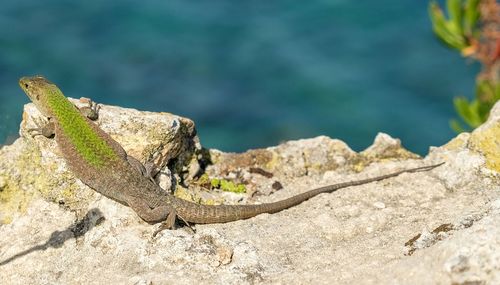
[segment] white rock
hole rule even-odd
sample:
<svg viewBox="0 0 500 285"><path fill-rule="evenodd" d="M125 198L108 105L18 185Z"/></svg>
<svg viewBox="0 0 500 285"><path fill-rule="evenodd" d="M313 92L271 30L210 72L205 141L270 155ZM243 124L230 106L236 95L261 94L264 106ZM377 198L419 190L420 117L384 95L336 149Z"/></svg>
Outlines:
<svg viewBox="0 0 500 285"><path fill-rule="evenodd" d="M259 185L250 185L260 194L250 197L244 194L221 195L216 192L210 192L213 197L233 197L230 202L253 203L272 202L324 185L374 176L404 168L445 161L445 165L428 172L406 173L389 180L341 189L331 194L322 194L290 209L226 224L196 225L197 232L193 234L184 228L162 232L152 239L155 227L144 222L129 208L100 195L77 180L67 170L53 141L42 138L20 138L14 144L0 149L0 220L0 280L7 284L251 284L462 284L469 283L500 284L500 204L496 145L482 139L500 137L495 131L500 123L500 105L496 105L488 123L470 135L460 135L445 146L432 148L432 152L422 161L401 147L399 140L380 133L374 144L362 153L355 153L343 142L323 137L287 142L278 146L236 154L229 154L211 150L210 155L215 164L205 169L211 177L222 177L229 173L238 179L241 171L246 182L258 181ZM188 166L190 155L201 148L191 120L167 114L159 114L103 105L100 125L141 160L146 160L148 154L160 153L167 156L165 164L172 158L185 162L177 169L200 169ZM27 105L21 135L38 114L32 105ZM259 192L259 187L270 187L276 180L285 187L266 196ZM271 178L248 172L249 167L258 167L272 174Z"/></svg>

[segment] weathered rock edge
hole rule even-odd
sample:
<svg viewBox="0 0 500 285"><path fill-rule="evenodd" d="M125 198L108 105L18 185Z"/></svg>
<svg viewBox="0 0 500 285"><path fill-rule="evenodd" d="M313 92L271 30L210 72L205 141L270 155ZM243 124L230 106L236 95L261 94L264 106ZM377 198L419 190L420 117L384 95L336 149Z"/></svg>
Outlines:
<svg viewBox="0 0 500 285"><path fill-rule="evenodd" d="M402 148L399 140L380 133L372 146L357 154L341 141L324 137L287 142L278 146L238 154L202 149L192 120L165 113L154 113L103 105L98 124L124 146L128 153L143 161L153 159L163 167L159 183L167 190L176 190L176 195L202 203L255 203L276 201L318 186L383 174L398 169L446 161L445 165L430 172L405 174L395 178L318 196L298 206L279 213L226 224L198 225L196 235L184 229L164 231L155 238L151 235L156 228L140 220L132 210L102 196L85 186L68 171L53 140L25 135L39 114L32 104L25 105L19 140L0 149L0 276L10 284L151 284L189 284L194 283L243 284L260 283L307 284L311 283L414 284L464 284L470 282L481 284L500 284L500 212L499 183L500 161L500 103L492 110L489 121L470 134L462 133L444 146L432 148L424 159ZM195 180L204 171L208 176L246 184L247 194L238 194L206 189Z"/></svg>

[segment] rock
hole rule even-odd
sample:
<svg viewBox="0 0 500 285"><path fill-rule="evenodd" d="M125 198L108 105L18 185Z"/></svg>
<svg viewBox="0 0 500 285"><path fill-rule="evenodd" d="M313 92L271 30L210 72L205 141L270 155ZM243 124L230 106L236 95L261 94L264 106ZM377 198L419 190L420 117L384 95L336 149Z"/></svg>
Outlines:
<svg viewBox="0 0 500 285"><path fill-rule="evenodd" d="M238 154L202 149L192 120L164 113L154 113L103 105L97 123L123 145L127 152L142 161L153 160L161 166L161 185L184 198L207 204L221 203L242 204L277 201L319 186L374 176L405 168L441 162L447 163L429 172L406 173L394 178L320 195L297 206L272 215L264 214L250 219L223 224L195 225L196 233L191 233L186 227L162 232L152 238L156 227L143 222L131 209L102 196L83 184L68 171L53 140L27 136L26 132L39 115L31 103L25 106L19 139L0 150L0 276L7 284L154 284L177 283L251 284L255 283L308 284L313 283L332 284L433 284L500 284L500 193L498 184L500 159L500 103L494 108L488 122L470 134L461 134L443 146L431 148L430 153L423 159L401 147L401 141L380 133L372 146L359 153L354 152L343 142L323 136L315 138L287 142L278 146ZM210 178L225 179L246 185L247 193L235 193L212 189L209 183L195 180L203 170ZM179 185L180 179L190 187L184 188Z"/></svg>

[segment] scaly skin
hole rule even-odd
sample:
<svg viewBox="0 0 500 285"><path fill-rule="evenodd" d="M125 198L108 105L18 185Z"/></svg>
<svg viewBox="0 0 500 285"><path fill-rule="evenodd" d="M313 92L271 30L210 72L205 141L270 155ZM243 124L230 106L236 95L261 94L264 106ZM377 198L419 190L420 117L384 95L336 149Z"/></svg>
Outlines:
<svg viewBox="0 0 500 285"><path fill-rule="evenodd" d="M53 133L60 149L72 172L83 182L98 192L112 199L130 207L144 220L150 223L164 222L163 228L171 228L175 223L177 216L186 222L201 223L220 223L249 218L264 213L275 213L298 204L321 193L330 193L342 188L383 180L407 172L428 171L442 164L407 169L384 175L362 180L346 182L319 188L276 202L257 205L225 205L213 206L201 205L177 198L162 189L148 177L142 174L141 166L137 167L138 163L136 159L127 155L121 146L95 124L83 115L73 104L69 102L57 86L40 76L21 78L19 82L20 86L41 112L49 121L43 133L45 135Z"/></svg>

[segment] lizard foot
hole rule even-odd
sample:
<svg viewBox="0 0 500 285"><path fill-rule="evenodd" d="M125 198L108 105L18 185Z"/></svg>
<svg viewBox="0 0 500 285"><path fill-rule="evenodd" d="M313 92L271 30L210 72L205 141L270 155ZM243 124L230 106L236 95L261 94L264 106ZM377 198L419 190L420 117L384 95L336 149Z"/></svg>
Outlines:
<svg viewBox="0 0 500 285"><path fill-rule="evenodd" d="M35 128L31 128L27 129L28 134L33 137L37 136L38 135L42 135L45 137L49 138L54 136L55 132L55 127L54 123L49 120L38 117L34 118L33 119L33 120L36 126Z"/></svg>
<svg viewBox="0 0 500 285"><path fill-rule="evenodd" d="M183 218L181 216L177 215L177 219L178 217L187 227L191 233L191 234L195 234L196 233L196 229L191 225Z"/></svg>
<svg viewBox="0 0 500 285"><path fill-rule="evenodd" d="M82 101L83 100L87 101L88 106L86 106L79 108L80 112L85 116L91 120L94 121L98 119L98 114L101 107L100 106L100 105L91 100L92 99L82 97L80 100Z"/></svg>
<svg viewBox="0 0 500 285"><path fill-rule="evenodd" d="M176 214L175 210L171 211L170 211L168 215L166 220L163 222L161 224L158 229L153 232L153 237L154 237L160 232L167 229L175 229Z"/></svg>
<svg viewBox="0 0 500 285"><path fill-rule="evenodd" d="M162 222L158 229L154 231L153 236L154 237L160 232L167 229L175 229L175 218L179 218L187 227L192 235L196 233L196 229L192 226L184 219L180 216L173 213L170 213L168 216L166 221Z"/></svg>

